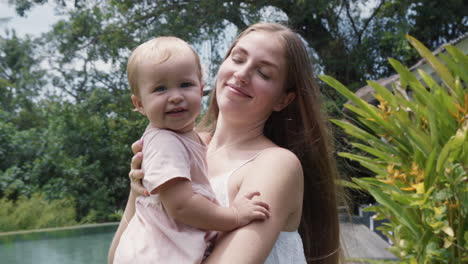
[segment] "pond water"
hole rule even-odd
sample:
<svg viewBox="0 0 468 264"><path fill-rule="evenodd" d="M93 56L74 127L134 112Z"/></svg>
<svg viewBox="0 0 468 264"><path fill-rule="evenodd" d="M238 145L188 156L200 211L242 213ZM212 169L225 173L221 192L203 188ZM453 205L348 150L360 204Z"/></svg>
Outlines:
<svg viewBox="0 0 468 264"><path fill-rule="evenodd" d="M113 223L111 224L92 225L62 229L37 232L31 232L16 234L4 235L0 235L0 262L12 264L46 264L54 264L58 263L65 264L107 263L107 254L113 235L117 228L117 224Z"/></svg>

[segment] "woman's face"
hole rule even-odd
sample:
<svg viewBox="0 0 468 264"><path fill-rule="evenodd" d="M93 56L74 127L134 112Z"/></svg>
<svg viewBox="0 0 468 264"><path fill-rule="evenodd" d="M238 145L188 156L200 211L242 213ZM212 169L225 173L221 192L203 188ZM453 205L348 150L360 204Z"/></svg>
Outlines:
<svg viewBox="0 0 468 264"><path fill-rule="evenodd" d="M282 44L278 38L271 33L259 31L254 31L242 37L234 47L228 57L222 64L219 69L216 87L216 98L222 115L226 115L232 113L239 118L243 119L250 118L260 121L266 121L272 111L279 111L286 105L283 105L287 97L284 86L286 71L286 67L285 52Z"/></svg>

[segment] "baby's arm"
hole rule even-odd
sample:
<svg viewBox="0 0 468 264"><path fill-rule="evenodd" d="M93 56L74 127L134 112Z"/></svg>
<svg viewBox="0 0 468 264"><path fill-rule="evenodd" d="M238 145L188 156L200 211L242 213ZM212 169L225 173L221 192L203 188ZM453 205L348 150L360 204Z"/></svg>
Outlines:
<svg viewBox="0 0 468 264"><path fill-rule="evenodd" d="M206 230L229 231L247 224L254 220L263 220L269 217L269 207L265 202L258 200L252 198L261 194L257 192L250 192L240 195L238 199L234 200L231 207L222 207L210 201L203 196L195 193L192 190L191 182L184 178L174 178L158 188L161 200L168 215L180 222L197 228Z"/></svg>

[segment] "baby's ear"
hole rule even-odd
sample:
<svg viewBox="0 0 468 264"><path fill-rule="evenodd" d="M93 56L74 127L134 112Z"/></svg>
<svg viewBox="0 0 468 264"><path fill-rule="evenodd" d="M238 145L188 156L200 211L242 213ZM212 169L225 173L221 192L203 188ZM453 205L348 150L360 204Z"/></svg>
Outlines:
<svg viewBox="0 0 468 264"><path fill-rule="evenodd" d="M296 95L294 92L289 92L281 97L278 102L273 108L274 111L278 112L282 110L286 107L295 99Z"/></svg>
<svg viewBox="0 0 468 264"><path fill-rule="evenodd" d="M144 110L143 106L139 97L133 94L132 93L131 98L132 102L135 107L135 109L134 110L139 112L144 115L146 115Z"/></svg>

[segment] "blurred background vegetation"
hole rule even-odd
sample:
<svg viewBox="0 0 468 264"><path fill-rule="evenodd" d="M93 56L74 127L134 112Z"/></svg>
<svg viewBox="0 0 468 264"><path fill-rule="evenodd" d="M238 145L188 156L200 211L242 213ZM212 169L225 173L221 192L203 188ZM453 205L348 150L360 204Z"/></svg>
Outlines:
<svg viewBox="0 0 468 264"><path fill-rule="evenodd" d="M21 37L10 29L0 40L0 231L57 226L88 222L117 221L118 210L123 208L128 192L128 174L131 155L130 144L139 138L146 124L145 120L132 110L125 70L126 62L131 50L146 39L161 35L174 35L191 42L200 53L204 62L207 87L211 87L221 58L237 33L256 21L285 21L300 34L307 45L317 73L331 75L353 91L365 85L365 80L376 80L394 73L386 58L391 57L411 66L419 57L403 36L410 34L432 49L467 32L468 26L468 9L464 0L312 0L229 1L207 0L136 1L130 0L88 1L38 0L9 0L20 16L26 16L35 5L51 4L64 18L55 23L50 31L35 37L29 36ZM323 83L322 90L330 116L339 118L345 98ZM340 158L340 171L345 175L357 177L367 175L368 170ZM337 147L345 151L349 148L344 133L337 130L335 134Z"/></svg>

